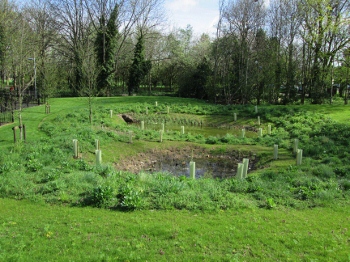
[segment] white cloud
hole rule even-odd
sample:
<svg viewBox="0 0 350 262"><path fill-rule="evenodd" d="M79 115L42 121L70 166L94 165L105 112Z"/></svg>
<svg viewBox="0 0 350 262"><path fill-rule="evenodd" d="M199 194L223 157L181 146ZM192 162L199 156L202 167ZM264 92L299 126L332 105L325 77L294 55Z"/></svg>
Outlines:
<svg viewBox="0 0 350 262"><path fill-rule="evenodd" d="M197 0L174 0L172 1L167 3L166 5L168 10L172 12L173 11L181 11L186 12L193 8L197 6L198 2Z"/></svg>
<svg viewBox="0 0 350 262"><path fill-rule="evenodd" d="M180 28L185 28L188 24L192 26L194 34L198 34L207 33L211 36L216 32L215 26L216 27L219 15L218 6L218 0L166 0L165 5L168 19L171 27Z"/></svg>

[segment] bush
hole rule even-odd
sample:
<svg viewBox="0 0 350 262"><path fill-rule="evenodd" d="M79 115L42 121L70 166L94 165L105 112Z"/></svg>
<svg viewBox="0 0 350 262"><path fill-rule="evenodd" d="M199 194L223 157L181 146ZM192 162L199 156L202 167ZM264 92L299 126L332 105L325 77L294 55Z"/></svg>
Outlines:
<svg viewBox="0 0 350 262"><path fill-rule="evenodd" d="M119 188L117 198L119 199L119 203L118 206L125 210L132 210L141 209L142 205L142 199L139 191L134 188L129 184L126 184Z"/></svg>
<svg viewBox="0 0 350 262"><path fill-rule="evenodd" d="M335 177L335 172L334 172L332 167L328 165L322 164L321 164L311 169L312 176L313 175L320 178L327 179Z"/></svg>
<svg viewBox="0 0 350 262"><path fill-rule="evenodd" d="M217 144L219 142L218 138L214 136L211 136L207 138L205 142L207 144Z"/></svg>
<svg viewBox="0 0 350 262"><path fill-rule="evenodd" d="M104 185L100 185L93 189L92 194L91 200L91 204L97 207L106 207L113 196L113 190L110 186Z"/></svg>

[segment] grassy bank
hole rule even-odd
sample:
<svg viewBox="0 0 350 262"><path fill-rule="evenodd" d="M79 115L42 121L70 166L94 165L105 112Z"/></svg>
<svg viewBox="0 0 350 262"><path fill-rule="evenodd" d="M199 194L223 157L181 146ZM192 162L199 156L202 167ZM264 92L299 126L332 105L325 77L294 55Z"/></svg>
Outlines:
<svg viewBox="0 0 350 262"><path fill-rule="evenodd" d="M47 260L52 261L219 261L294 261L331 260L346 261L350 259L348 233L350 189L350 162L349 157L350 135L348 123L349 107L341 105L261 106L256 113L253 106L228 106L208 104L197 100L160 97L120 97L116 98L95 98L93 104L93 124L88 121L89 110L86 98L50 99L51 113L46 115L44 106L28 108L21 113L27 132L27 141L14 144L12 128L16 123L0 127L0 198L1 207L0 260L9 261ZM195 180L183 175L175 177L168 173L141 171L136 174L118 169L120 163L124 161L131 165L147 162L157 152L167 152L184 150L181 162L186 163L204 152L210 157L227 157L240 161L245 157L256 160L246 179L240 180L235 177L235 168L231 169L232 177L218 179L207 173ZM297 166L292 143L297 137L304 154L302 165ZM140 124L127 125L119 115L126 114L145 123L146 129L141 131ZM95 138L100 141L103 159L103 165L95 165ZM79 140L79 158L73 158L72 139ZM161 123L166 123L163 141L158 140ZM279 158L274 160L273 147L276 143L279 147ZM259 137L257 131L261 127L265 135ZM188 131L184 134L179 133L182 125ZM268 125L272 126L272 135L267 134ZM246 136L242 138L241 129L246 129ZM185 148L194 149L190 154ZM234 113L239 117L235 122ZM261 124L256 123L259 116Z"/></svg>

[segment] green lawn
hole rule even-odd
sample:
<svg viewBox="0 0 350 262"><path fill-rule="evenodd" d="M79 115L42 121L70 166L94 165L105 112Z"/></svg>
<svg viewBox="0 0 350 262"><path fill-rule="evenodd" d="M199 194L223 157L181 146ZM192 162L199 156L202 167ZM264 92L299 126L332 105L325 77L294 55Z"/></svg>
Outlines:
<svg viewBox="0 0 350 262"><path fill-rule="evenodd" d="M7 261L350 261L349 229L350 213L349 208L339 209L319 208L299 211L291 209L275 210L253 209L212 212L164 211L139 211L127 213L90 208L77 208L39 204L23 201L0 199L0 261Z"/></svg>
<svg viewBox="0 0 350 262"><path fill-rule="evenodd" d="M14 145L12 127L19 122L0 127L0 261L350 261L350 195L348 154L335 138L342 134L333 133L313 138L304 135L301 144L305 141L311 144L302 166L297 167L292 153L286 130L309 132L317 131L325 120L316 114L322 114L343 125L347 124L350 117L350 106L341 104L340 100L331 105L279 106L259 106L263 115L262 126L265 130L271 123L278 134L288 138L278 140L278 135L259 139L252 131L250 139L241 140L233 135L224 136L224 140L215 134L209 139L192 134L182 137L175 133L168 134L164 142L159 144L157 132L142 133L137 127L127 126L116 114L127 112L143 117L147 106L150 115L157 119L167 116L166 111L169 105L171 117L205 121L209 125L225 124L257 127L253 106L239 107L238 123L233 123L233 109L208 104L197 100L166 97L119 97L115 98L97 98L93 100L94 122L92 126L88 123L88 98L70 98L50 99L51 113L46 115L44 105L23 110L22 117L27 130L27 143ZM160 175L148 176L144 174L137 176L111 171L111 166L121 158L128 157L147 150L187 145L192 146L196 145L221 152L226 150L251 151L260 158L260 164L264 169L250 172L247 180L239 181L235 179L224 181L211 179L185 180L166 177ZM105 167L99 169L94 167L94 138L100 138ZM83 160L72 159L71 140L80 136ZM122 211L115 196L124 193L124 201L130 200L132 208L144 210ZM281 143L279 159L273 161L271 146L276 140ZM311 113L290 119L287 114L293 110L299 110ZM126 136L128 129L133 130L135 136L133 144L129 144ZM342 129L345 136L347 126L335 126L335 133ZM87 203L91 196L100 197L99 202ZM143 207L139 208L138 203L139 198L144 198ZM319 154L328 150L336 153L329 155ZM109 109L114 110L114 118L109 117ZM94 208L97 204L111 208ZM293 123L300 119L301 123Z"/></svg>

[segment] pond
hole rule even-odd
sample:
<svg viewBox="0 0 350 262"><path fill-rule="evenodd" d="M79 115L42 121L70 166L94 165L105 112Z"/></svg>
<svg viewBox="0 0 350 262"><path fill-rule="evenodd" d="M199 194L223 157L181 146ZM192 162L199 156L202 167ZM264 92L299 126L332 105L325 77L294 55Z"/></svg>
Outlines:
<svg viewBox="0 0 350 262"><path fill-rule="evenodd" d="M164 172L172 174L176 176L185 176L189 177L189 163L192 159L196 164L196 177L226 178L236 176L237 168L238 163L242 162L243 158L249 158L249 170L254 169L255 165L258 160L254 154L250 152L243 152L232 150L226 150L221 148L209 149L198 146L193 147L187 146L188 147L161 149L154 149L120 161L115 165L118 169L134 173L145 172Z"/></svg>

